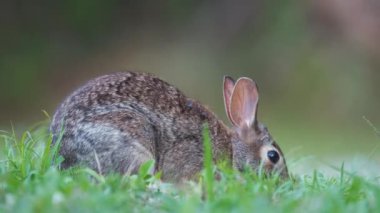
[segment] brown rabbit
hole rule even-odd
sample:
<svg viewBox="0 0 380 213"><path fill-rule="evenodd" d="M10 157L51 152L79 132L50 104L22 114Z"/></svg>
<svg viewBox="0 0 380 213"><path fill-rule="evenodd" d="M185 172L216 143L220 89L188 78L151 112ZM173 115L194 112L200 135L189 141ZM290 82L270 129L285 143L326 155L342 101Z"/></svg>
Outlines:
<svg viewBox="0 0 380 213"><path fill-rule="evenodd" d="M136 173L140 165L149 160L155 160L155 171L162 171L162 179L174 181L193 178L203 167L203 147L202 132L204 123L208 123L212 142L212 154L215 162L225 158L229 159L235 169L241 170L247 165L256 170L262 165L266 172L279 172L282 177L288 177L286 164L281 150L272 138L266 127L257 121L257 108L259 95L255 82L248 78L241 78L235 83L231 77L224 77L224 101L227 115L233 126L232 130L224 125L213 113L196 101L187 97L180 91L166 82L149 74L130 72L123 72L102 76L90 81L70 95L60 106L54 116L51 126L51 130L53 134L53 144L61 136L61 143L60 154L65 158L61 166L65 168L78 164L87 166L103 174L114 172L125 174Z"/></svg>

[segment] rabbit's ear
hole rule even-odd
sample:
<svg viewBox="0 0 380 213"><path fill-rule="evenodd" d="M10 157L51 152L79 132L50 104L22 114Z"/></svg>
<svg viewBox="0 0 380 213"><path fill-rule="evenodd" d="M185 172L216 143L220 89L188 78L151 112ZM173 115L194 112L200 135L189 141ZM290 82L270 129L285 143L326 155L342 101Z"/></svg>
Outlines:
<svg viewBox="0 0 380 213"><path fill-rule="evenodd" d="M231 76L224 76L224 80L223 85L224 83L223 92L224 100L224 104L226 112L227 115L231 122L232 122L230 110L231 97L232 93L235 83Z"/></svg>
<svg viewBox="0 0 380 213"><path fill-rule="evenodd" d="M238 80L235 85L234 89L232 93L230 107L230 114L232 123L236 126L240 128L247 127L251 127L256 124L256 118L258 102L259 98L258 89L255 82L248 78L243 77Z"/></svg>

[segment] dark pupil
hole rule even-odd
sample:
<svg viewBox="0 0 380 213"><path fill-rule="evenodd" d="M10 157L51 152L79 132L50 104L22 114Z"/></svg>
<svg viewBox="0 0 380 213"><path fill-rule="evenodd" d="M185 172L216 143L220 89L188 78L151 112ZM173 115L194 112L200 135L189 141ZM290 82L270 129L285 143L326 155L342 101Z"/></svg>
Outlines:
<svg viewBox="0 0 380 213"><path fill-rule="evenodd" d="M267 155L271 162L275 164L276 163L277 163L279 159L279 155L276 151L272 150L270 151L268 151Z"/></svg>

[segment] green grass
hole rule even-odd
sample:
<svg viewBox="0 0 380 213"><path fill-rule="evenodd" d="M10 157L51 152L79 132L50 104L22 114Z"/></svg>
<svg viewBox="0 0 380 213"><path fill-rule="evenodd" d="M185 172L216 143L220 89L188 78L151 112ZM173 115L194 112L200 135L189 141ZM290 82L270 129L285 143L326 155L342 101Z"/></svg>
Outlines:
<svg viewBox="0 0 380 213"><path fill-rule="evenodd" d="M59 170L59 164L63 159L57 155L57 147L50 148L51 138L44 124L27 132L18 137L14 133L0 132L0 139L3 153L0 164L0 212L307 212L380 212L380 191L379 178L362 177L346 172L343 165L337 169L337 176L329 177L320 172L316 171L311 175L293 175L291 180L281 181L276 177L266 178L262 175L247 171L243 173L236 172L223 163L217 166L211 165L210 143L207 131L204 132L205 146L205 170L201 173L199 182L187 182L179 185L164 183L159 180L160 173L154 176L149 175L149 171L154 162L148 162L141 167L138 175L128 176L114 175L102 176L97 174L93 171L85 168L76 168L63 171ZM218 172L218 181L213 175Z"/></svg>

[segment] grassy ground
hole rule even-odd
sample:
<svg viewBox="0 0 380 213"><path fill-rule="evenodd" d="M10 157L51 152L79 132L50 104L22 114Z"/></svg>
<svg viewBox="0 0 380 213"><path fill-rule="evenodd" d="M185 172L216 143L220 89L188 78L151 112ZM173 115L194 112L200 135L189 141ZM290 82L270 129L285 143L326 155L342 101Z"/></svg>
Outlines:
<svg viewBox="0 0 380 213"><path fill-rule="evenodd" d="M380 212L380 178L361 176L346 172L343 165L337 169L336 176L332 177L315 170L311 175L293 175L292 179L285 181L280 181L277 177L265 178L260 174L255 174L250 171L239 173L222 164L214 167L208 159L210 155L206 146L205 169L200 176L199 182L189 182L178 185L159 182L159 174L151 176L148 172L153 164L149 162L142 166L138 175L128 176L113 175L101 176L86 168L79 168L63 171L59 171L59 163L62 159L56 155L56 147L49 148L51 140L44 125L16 137L14 133L0 132L0 139L3 152L0 164L0 212L260 212ZM220 174L220 180L216 181L213 176L216 170Z"/></svg>

